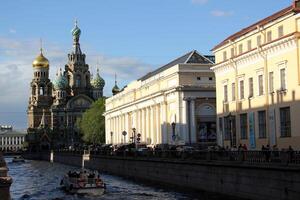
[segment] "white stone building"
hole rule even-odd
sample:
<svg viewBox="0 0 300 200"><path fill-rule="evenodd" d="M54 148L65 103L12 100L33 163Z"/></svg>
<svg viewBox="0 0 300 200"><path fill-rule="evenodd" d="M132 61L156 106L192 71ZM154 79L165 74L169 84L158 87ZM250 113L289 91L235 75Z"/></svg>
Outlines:
<svg viewBox="0 0 300 200"><path fill-rule="evenodd" d="M0 150L3 151L17 151L22 149L22 146L25 140L26 133L24 133L13 130L11 126L0 126Z"/></svg>
<svg viewBox="0 0 300 200"><path fill-rule="evenodd" d="M163 144L195 144L205 142L215 142L216 138L215 79L214 74L210 69L214 61L214 57L210 56L203 56L196 51L192 51L184 55L132 82L125 86L122 90L106 100L105 124L106 126L106 143L111 143L116 144L132 142L140 132L140 142L148 145ZM136 130L134 135L133 129Z"/></svg>

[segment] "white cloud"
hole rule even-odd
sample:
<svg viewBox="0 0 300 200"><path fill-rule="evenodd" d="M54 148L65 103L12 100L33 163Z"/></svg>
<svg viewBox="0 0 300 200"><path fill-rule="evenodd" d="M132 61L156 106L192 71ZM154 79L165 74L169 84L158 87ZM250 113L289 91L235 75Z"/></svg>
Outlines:
<svg viewBox="0 0 300 200"><path fill-rule="evenodd" d="M19 128L26 128L26 112L30 90L30 84L33 75L32 66L32 62L39 52L39 39L20 40L16 40L9 38L0 36L0 54L2 55L0 58L0 92L0 123L10 123L17 126ZM96 53L98 52L88 53L92 51L88 49L81 49L87 56L87 64L89 64L91 71L95 72L97 60L99 60L101 76L105 79L106 83L104 90L104 94L109 96L114 83L114 74L117 73L119 85L120 88L131 81L141 77L143 75L152 70L150 65L144 63L138 59L130 57L114 57ZM60 66L64 70L64 66L67 62L67 55L69 52L69 47L63 47L47 41L44 44L44 55L49 59L50 65L50 77L53 82L55 74ZM3 112L18 113L10 118L6 113L5 119L4 117Z"/></svg>
<svg viewBox="0 0 300 200"><path fill-rule="evenodd" d="M213 10L212 12L211 10L211 15L215 16L216 17L225 17L233 15L233 12L231 11L215 10Z"/></svg>
<svg viewBox="0 0 300 200"><path fill-rule="evenodd" d="M11 28L10 30L9 28L9 32L13 34L17 33L16 32L16 30Z"/></svg>
<svg viewBox="0 0 300 200"><path fill-rule="evenodd" d="M208 0L191 0L191 3L194 4L204 4L208 2Z"/></svg>

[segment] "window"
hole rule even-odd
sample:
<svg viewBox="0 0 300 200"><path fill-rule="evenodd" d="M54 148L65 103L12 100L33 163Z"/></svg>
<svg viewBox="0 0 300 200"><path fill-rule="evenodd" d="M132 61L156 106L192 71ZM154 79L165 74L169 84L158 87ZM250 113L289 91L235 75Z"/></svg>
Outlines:
<svg viewBox="0 0 300 200"><path fill-rule="evenodd" d="M259 97L261 94L262 96L264 92L263 83L263 75L259 75L258 78L258 83L259 89L258 87L259 91Z"/></svg>
<svg viewBox="0 0 300 200"><path fill-rule="evenodd" d="M259 138L266 138L266 111L258 111L258 117L259 133Z"/></svg>
<svg viewBox="0 0 300 200"><path fill-rule="evenodd" d="M82 76L78 75L76 77L76 87L81 87L81 77Z"/></svg>
<svg viewBox="0 0 300 200"><path fill-rule="evenodd" d="M267 33L267 42L271 42L272 40L272 33L273 32L269 31Z"/></svg>
<svg viewBox="0 0 300 200"><path fill-rule="evenodd" d="M227 60L227 52L225 50L223 53L223 61Z"/></svg>
<svg viewBox="0 0 300 200"><path fill-rule="evenodd" d="M279 38L283 36L284 34L283 30L283 26L282 25L278 27L278 36Z"/></svg>
<svg viewBox="0 0 300 200"><path fill-rule="evenodd" d="M213 79L213 77L209 77L209 80L212 81Z"/></svg>
<svg viewBox="0 0 300 200"><path fill-rule="evenodd" d="M281 137L290 137L291 135L291 129L290 112L290 107L283 107L285 108L280 108L280 125Z"/></svg>
<svg viewBox="0 0 300 200"><path fill-rule="evenodd" d="M252 45L251 40L248 40L247 45L247 49L249 52L252 48Z"/></svg>
<svg viewBox="0 0 300 200"><path fill-rule="evenodd" d="M253 78L251 78L253 77L249 78L249 98L253 97Z"/></svg>
<svg viewBox="0 0 300 200"><path fill-rule="evenodd" d="M231 138L231 126L229 117L224 117L224 133L225 131L224 138L226 140L230 140Z"/></svg>
<svg viewBox="0 0 300 200"><path fill-rule="evenodd" d="M240 99L244 99L244 80L241 80L240 83Z"/></svg>
<svg viewBox="0 0 300 200"><path fill-rule="evenodd" d="M231 48L231 57L234 57L234 48Z"/></svg>
<svg viewBox="0 0 300 200"><path fill-rule="evenodd" d="M257 46L260 46L262 44L261 39L261 35L260 35L258 36L257 37Z"/></svg>
<svg viewBox="0 0 300 200"><path fill-rule="evenodd" d="M224 102L228 102L228 86L226 85L224 85Z"/></svg>
<svg viewBox="0 0 300 200"><path fill-rule="evenodd" d="M246 113L244 114L240 114L240 129L241 139L247 139L247 130L248 132L247 127L247 115Z"/></svg>
<svg viewBox="0 0 300 200"><path fill-rule="evenodd" d="M241 43L239 46L239 54L242 54L243 52L243 45Z"/></svg>
<svg viewBox="0 0 300 200"><path fill-rule="evenodd" d="M232 83L232 101L235 101L236 98L235 95L236 97L235 92L235 83Z"/></svg>
<svg viewBox="0 0 300 200"><path fill-rule="evenodd" d="M285 68L281 68L283 69L280 69L280 80L281 88L279 89L283 90L286 90L286 76L285 78L286 75Z"/></svg>
<svg viewBox="0 0 300 200"><path fill-rule="evenodd" d="M269 92L272 93L274 92L274 76L273 72L269 72Z"/></svg>
<svg viewBox="0 0 300 200"><path fill-rule="evenodd" d="M219 131L222 132L223 132L223 119L221 116L219 119Z"/></svg>
<svg viewBox="0 0 300 200"><path fill-rule="evenodd" d="M197 77L197 80L201 80L201 77Z"/></svg>

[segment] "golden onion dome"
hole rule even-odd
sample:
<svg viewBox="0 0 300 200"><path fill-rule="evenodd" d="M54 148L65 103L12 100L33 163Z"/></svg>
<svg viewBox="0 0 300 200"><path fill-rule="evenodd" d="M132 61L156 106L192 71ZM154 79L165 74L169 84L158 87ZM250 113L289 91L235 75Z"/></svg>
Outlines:
<svg viewBox="0 0 300 200"><path fill-rule="evenodd" d="M33 67L48 68L49 66L49 62L47 58L45 58L42 52L41 50L41 52L35 59L32 64L33 66Z"/></svg>

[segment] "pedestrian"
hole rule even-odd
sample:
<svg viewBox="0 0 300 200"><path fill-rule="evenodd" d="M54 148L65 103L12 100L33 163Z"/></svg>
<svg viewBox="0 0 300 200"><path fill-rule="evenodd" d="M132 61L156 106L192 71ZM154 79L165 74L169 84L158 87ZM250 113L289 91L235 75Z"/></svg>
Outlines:
<svg viewBox="0 0 300 200"><path fill-rule="evenodd" d="M294 158L294 150L291 145L289 145L288 152L289 158L289 162L293 162Z"/></svg>

